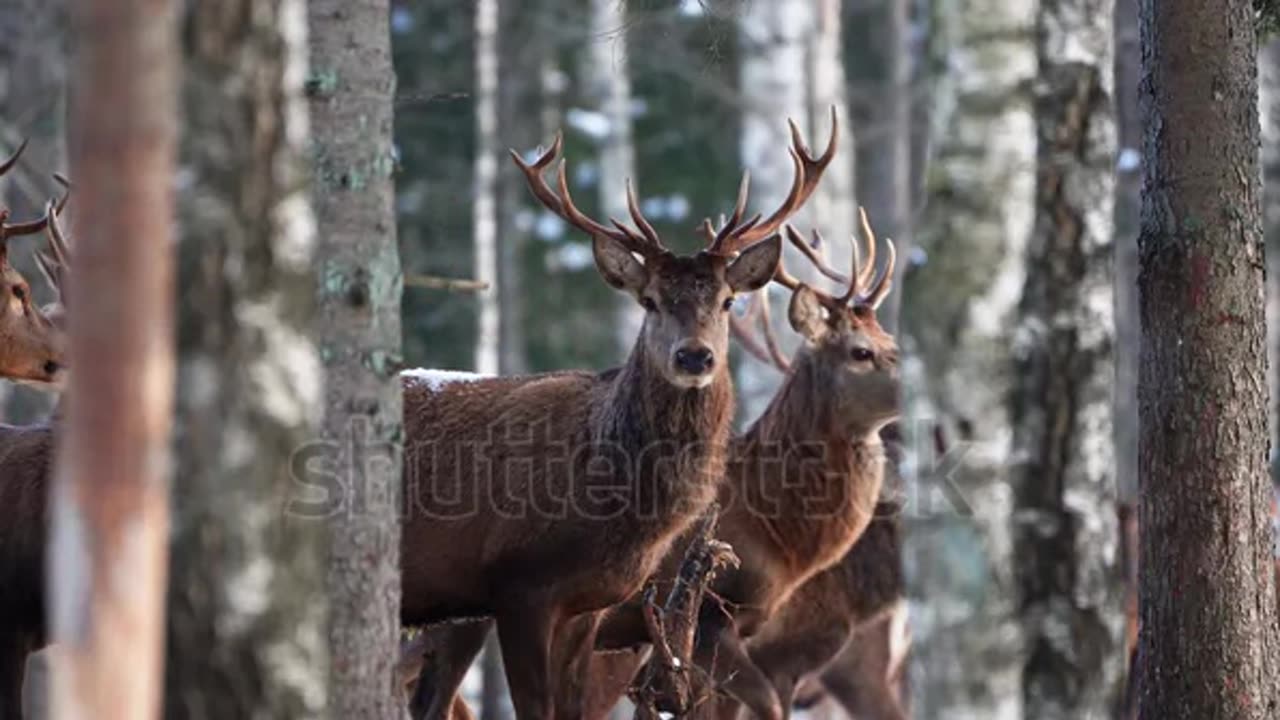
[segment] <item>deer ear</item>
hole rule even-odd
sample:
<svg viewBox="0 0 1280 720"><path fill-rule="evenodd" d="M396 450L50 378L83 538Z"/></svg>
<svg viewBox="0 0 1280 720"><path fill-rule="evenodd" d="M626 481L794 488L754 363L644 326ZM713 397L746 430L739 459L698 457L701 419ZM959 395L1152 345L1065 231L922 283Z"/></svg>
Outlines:
<svg viewBox="0 0 1280 720"><path fill-rule="evenodd" d="M781 254L781 236L775 234L770 238L754 245L743 251L728 267L726 273L727 282L734 293L748 293L759 289L768 283L774 275L778 266Z"/></svg>
<svg viewBox="0 0 1280 720"><path fill-rule="evenodd" d="M644 265L638 261L631 251L615 239L604 236L594 236L593 241L593 253L597 269L606 282L614 288L638 294L648 282L648 272Z"/></svg>
<svg viewBox="0 0 1280 720"><path fill-rule="evenodd" d="M801 284L794 292L791 299L788 312L789 321L793 329L808 340L815 341L819 338L824 328L823 309L816 293L806 285Z"/></svg>

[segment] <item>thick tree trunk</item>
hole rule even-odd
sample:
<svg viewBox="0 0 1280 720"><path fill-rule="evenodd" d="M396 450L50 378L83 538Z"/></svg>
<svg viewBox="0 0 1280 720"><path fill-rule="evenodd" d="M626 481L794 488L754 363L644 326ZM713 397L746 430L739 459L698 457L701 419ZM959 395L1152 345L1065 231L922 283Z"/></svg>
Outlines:
<svg viewBox="0 0 1280 720"><path fill-rule="evenodd" d="M399 525L402 424L401 391L398 375L401 356L401 274L396 238L393 175L396 164L392 138L395 79L391 64L389 2L381 0L353 4L342 0L312 0L309 5L311 78L326 78L327 86L309 92L315 163L314 197L318 232L319 336L326 369L324 439L330 450L341 492L332 507L327 585L330 603L329 644L332 659L329 688L331 711L335 717L400 718L402 702L394 674L399 632Z"/></svg>
<svg viewBox="0 0 1280 720"><path fill-rule="evenodd" d="M311 480L327 450L315 441L313 421L321 412L322 366L312 342L315 240L303 161L310 151L302 84L307 77L306 10L300 0L200 1L189 4L185 32L188 42L184 152L189 181L200 192L183 194L183 237L180 245L178 461L176 480L165 718L312 718L324 713L328 684L325 567L321 553L329 508L322 499L338 491L330 473ZM329 86L329 75L311 75L313 88Z"/></svg>
<svg viewBox="0 0 1280 720"><path fill-rule="evenodd" d="M583 68L584 93L586 102L607 120L607 134L599 140L599 199L600 215L606 217L627 218L625 181L629 178L636 183L630 112L631 94L625 4L616 0L590 0L590 27ZM615 301L618 305L617 312L616 335L620 358L625 356L633 346L644 318L643 309L629 296L617 293Z"/></svg>
<svg viewBox="0 0 1280 720"><path fill-rule="evenodd" d="M1023 713L1029 719L1104 718L1114 706L1125 661L1111 420L1114 371L1110 358L1113 339L1112 214L1115 131L1111 107L1113 41L1110 3L1091 0L1040 0L1037 39L1039 75L1035 90L1037 137L1036 219L1026 255L1026 277L1016 330L1018 361L1012 405L1015 506L1014 544L1026 654L1022 672Z"/></svg>
<svg viewBox="0 0 1280 720"><path fill-rule="evenodd" d="M1256 60L1258 54L1252 2L1233 0L1209 5L1193 0L1143 0L1140 12L1143 70L1140 100L1146 127L1139 284L1143 333L1139 383L1140 416L1141 562L1140 714L1147 718L1271 718L1280 713L1280 666L1270 520L1271 488L1267 473L1267 408L1265 367L1264 262L1260 212Z"/></svg>
<svg viewBox="0 0 1280 720"><path fill-rule="evenodd" d="M499 270L498 263L498 225L497 208L499 139L498 134L498 78L499 9L497 0L477 0L475 20L475 133L476 141L472 201L472 226L475 280L488 283L490 289L478 294L479 312L474 367L477 372L491 374L499 373L500 347L500 308L497 287Z"/></svg>
<svg viewBox="0 0 1280 720"><path fill-rule="evenodd" d="M66 409L52 512L50 619L60 645L52 694L56 717L146 719L159 716L162 685L165 586L169 524L168 489L169 435L173 393L172 278L173 175L177 133L176 93L179 63L175 17L169 3L140 0L88 0L76 4L73 20L77 41L73 175L78 185L76 284L84 299L70 315L71 402Z"/></svg>
<svg viewBox="0 0 1280 720"><path fill-rule="evenodd" d="M1037 72L1033 30L1037 3L1030 0L969 0L940 4L935 34L945 39L948 67L965 69L941 79L935 102L946 110L928 186L929 201L916 237L928 260L907 276L902 317L903 344L916 352L906 365L905 430L919 454L906 463L912 491L905 551L913 626L912 705L919 718L1021 718L1022 631L1017 616L1011 518L1009 393L1015 378L1010 334L1024 278L1024 248L1031 231L1034 190L1035 130L1028 96L1022 91ZM947 454L935 459L919 449L942 444ZM928 443L931 433L942 442Z"/></svg>
<svg viewBox="0 0 1280 720"><path fill-rule="evenodd" d="M820 153L830 135L829 108L834 104L841 119L841 149L807 206L790 222L807 235L809 228L821 230L827 239L826 251L835 268L848 267L851 234L854 227L854 136L844 99L844 73L841 61L839 1L833 0L782 0L746 3L739 11L740 79L743 103L740 149L743 166L751 175L750 209L767 213L780 203L789 191L793 175L792 162L786 150L790 142L786 120L793 119ZM743 418L754 418L766 405L781 379L776 369L745 356L738 372L739 403ZM800 252L786 244L783 257L792 273L820 285L826 285ZM786 300L781 292L771 295L784 349L789 355L800 339L786 328Z"/></svg>

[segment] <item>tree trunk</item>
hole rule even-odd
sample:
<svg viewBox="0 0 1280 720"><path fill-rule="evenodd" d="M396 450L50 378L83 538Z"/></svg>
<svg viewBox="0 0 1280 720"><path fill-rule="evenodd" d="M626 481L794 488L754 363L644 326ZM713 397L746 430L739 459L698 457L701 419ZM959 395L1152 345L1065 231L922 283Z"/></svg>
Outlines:
<svg viewBox="0 0 1280 720"><path fill-rule="evenodd" d="M499 269L498 265L497 166L499 149L498 126L498 79L499 10L497 0L477 0L475 22L475 120L476 152L474 164L472 224L475 279L489 284L489 290L479 293L478 331L474 363L475 371L494 375L499 372L500 328L500 310L497 289Z"/></svg>
<svg viewBox="0 0 1280 720"><path fill-rule="evenodd" d="M398 371L402 355L400 318L401 276L396 237L393 175L396 165L392 136L395 81L391 60L388 0L352 4L342 0L312 0L309 5L311 77L325 85L309 87L315 170L314 198L318 229L319 339L326 371L323 438L329 446L341 491L332 507L328 574L330 671L330 707L334 717L399 718L403 710L400 689L395 686L395 652L399 638L399 576L402 414Z"/></svg>
<svg viewBox="0 0 1280 720"><path fill-rule="evenodd" d="M1191 0L1143 0L1140 9L1143 74L1140 96L1146 129L1140 245L1140 304L1143 332L1139 382L1141 575L1140 715L1147 718L1265 718L1280 713L1280 666L1270 519L1271 488L1267 475L1267 408L1265 366L1264 261L1260 212L1256 60L1257 46L1253 4L1246 0L1230 0L1210 6Z"/></svg>
<svg viewBox="0 0 1280 720"><path fill-rule="evenodd" d="M56 640L61 644L52 695L57 718L109 717L141 720L158 717L162 691L164 595L169 525L168 490L169 438L174 372L172 345L172 182L177 133L176 91L179 63L175 17L169 4L138 0L101 0L76 3L73 19L77 42L73 175L78 185L76 284L84 299L70 315L70 396L61 443L52 514L50 618Z"/></svg>
<svg viewBox="0 0 1280 720"><path fill-rule="evenodd" d="M1263 208L1262 212L1267 264L1267 341L1269 403L1269 435L1273 452L1271 473L1274 481L1278 475L1275 465L1275 449L1280 448L1280 40L1274 39L1260 53L1258 66L1262 141Z"/></svg>
<svg viewBox="0 0 1280 720"><path fill-rule="evenodd" d="M66 0L3 0L0 4L0 13L10 14L17 22L0 26L0 36L7 39L9 57L0 59L0 66L8 68L5 97L0 99L0 145L10 151L25 138L29 143L4 195L3 202L15 218L34 218L43 212L46 200L58 192L49 174L66 171L67 19ZM21 385L6 384L0 388L1 417L8 423L28 424L48 415L57 395ZM38 240L12 244L8 253L10 262L27 278L40 277L34 256ZM44 283L33 282L34 297L42 304L54 300L51 290Z"/></svg>
<svg viewBox="0 0 1280 720"><path fill-rule="evenodd" d="M1115 135L1111 106L1113 44L1110 3L1087 0L1040 0L1037 37L1039 72L1035 90L1037 142L1036 218L1026 256L1026 276L1015 335L1019 352L1012 406L1015 467L1010 471L1015 493L1014 537L1022 623L1026 646L1021 679L1024 716L1043 720L1107 716L1114 706L1124 665L1121 584L1111 428L1113 368L1112 206Z"/></svg>
<svg viewBox="0 0 1280 720"><path fill-rule="evenodd" d="M912 705L919 718L1021 718L1022 631L1017 620L1011 520L1009 392L1015 379L1010 335L1024 278L1024 248L1031 231L1034 190L1035 128L1025 88L1037 71L1033 31L1037 3L1032 0L969 0L940 4L935 34L949 43L942 51L948 67L965 69L940 79L934 102L946 110L929 182L929 199L916 238L928 260L907 276L902 317L902 343L915 349L914 359L904 365L904 432L911 434L906 447L924 448L931 433L943 454L936 458L920 452L908 464L913 511L906 513L906 560L913 629Z"/></svg>
<svg viewBox="0 0 1280 720"><path fill-rule="evenodd" d="M322 550L330 507L322 500L339 489L318 466L327 449L315 441L313 421L321 412L322 367L313 343L314 229L303 162L310 150L302 86L306 73L305 7L297 0L190 3L184 35L189 40L185 92L185 168L198 192L183 194L183 237L179 249L179 393L168 647L166 718L302 718L324 714L329 679L326 635L328 603ZM327 86L328 76L312 75L314 86Z"/></svg>
<svg viewBox="0 0 1280 720"><path fill-rule="evenodd" d="M1139 115L1138 90L1141 63L1136 2L1121 0L1114 3L1115 60L1114 64L1117 146L1113 216L1115 344L1115 378L1113 415L1116 483L1120 529L1120 554L1124 574L1126 629L1125 658L1132 660L1136 646L1138 595L1137 523L1138 481L1138 360L1141 338L1137 285L1138 267L1137 237L1140 211L1142 122ZM1130 690L1135 679L1129 666L1123 712L1132 713Z"/></svg>
<svg viewBox="0 0 1280 720"><path fill-rule="evenodd" d="M590 0L590 29L583 68L584 100L606 118L607 132L599 141L599 204L601 217L627 218L625 181L629 178L635 183L635 166L630 113L631 94L625 4L616 0ZM644 317L643 310L634 299L624 294L614 294L617 307L616 335L620 358L624 358L634 344Z"/></svg>
<svg viewBox="0 0 1280 720"><path fill-rule="evenodd" d="M848 266L850 247L848 240L854 226L853 130L844 103L844 77L840 49L840 9L837 0L781 0L745 4L738 13L740 45L740 84L743 106L740 146L742 165L751 174L750 211L770 212L789 192L793 174L787 120L793 120L804 132L807 140L821 153L829 136L829 108L834 104L842 122L841 149L809 203L790 222L807 235L810 227L822 231L827 240L826 248L831 264L838 268ZM755 418L768 402L781 379L775 368L745 356L738 372L738 395L743 417ZM827 285L800 252L784 244L784 260L795 275L820 286ZM772 295L775 322L785 323L787 301L780 292ZM800 338L786 330L779 335L787 355L796 347Z"/></svg>

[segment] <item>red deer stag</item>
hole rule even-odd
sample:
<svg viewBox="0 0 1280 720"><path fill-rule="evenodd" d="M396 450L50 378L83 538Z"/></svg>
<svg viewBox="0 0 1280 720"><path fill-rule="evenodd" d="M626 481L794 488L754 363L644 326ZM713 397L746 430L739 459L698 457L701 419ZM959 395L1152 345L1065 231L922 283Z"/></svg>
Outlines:
<svg viewBox="0 0 1280 720"><path fill-rule="evenodd" d="M406 512L402 541L402 624L411 627L468 618L495 618L513 702L519 720L540 720L554 713L553 692L568 664L551 662L552 637L558 637L565 658L589 658L598 612L633 595L656 567L670 545L713 500L722 475L734 396L727 366L728 319L734 294L754 291L770 281L781 256L778 229L810 197L838 144L833 115L833 135L824 154L814 158L792 124L794 179L788 198L766 219L744 217L745 181L734 217L696 255L677 255L666 248L628 191L632 228L616 220L607 226L580 212L569 195L564 162L558 167L558 193L542 176L561 151L561 139L532 164L511 153L538 201L569 224L591 236L596 267L608 284L632 295L647 313L637 341L623 367L601 373L576 371L442 383L405 376ZM411 705L415 716L443 717L465 670L483 642L487 623L448 625L447 660L432 663L450 672L421 680Z"/></svg>
<svg viewBox="0 0 1280 720"><path fill-rule="evenodd" d="M0 718L21 718L24 671L27 655L46 644L45 603L45 552L48 524L49 485L55 453L55 427L47 422L26 426L0 425L0 504L8 509L8 519L0 530ZM51 202L45 215L49 236L49 253L38 256L42 268L59 283L53 287L62 295L68 258L56 219L58 206ZM60 337L54 344L61 346Z"/></svg>
<svg viewBox="0 0 1280 720"><path fill-rule="evenodd" d="M57 384L64 365L64 346L62 334L33 302L28 282L8 263L7 250L8 242L13 238L40 232L47 226L48 216L26 222L8 224L8 209L0 209L0 330L0 377L30 383ZM0 177L10 171L16 164L26 146L25 141L9 159L0 164ZM65 202L65 194L58 206Z"/></svg>
<svg viewBox="0 0 1280 720"><path fill-rule="evenodd" d="M780 265L774 280L793 291L788 313L791 325L806 340L790 363L774 354L789 367L787 377L760 418L732 443L726 484L722 487L719 538L731 544L742 561L739 569L722 571L713 586L724 607L704 604L695 661L701 668L730 667L737 674L726 688L762 718L778 718L784 712L768 681L752 664L742 640L756 633L804 582L841 559L862 535L872 517L883 483L884 453L878 432L898 415L897 347L876 321L875 309L890 290L894 255L891 241L886 265L876 272L874 237L863 214L863 232L869 248L863 263L855 242L852 273L846 278L833 269L789 226L788 240L813 260L823 274L847 282L846 292L835 296L804 285ZM634 647L647 641L637 597L607 613L600 629L597 647L606 650ZM591 718L611 707L616 698L599 698L594 688L584 714ZM625 677L616 658L598 654L594 659L616 677ZM668 560L659 576L665 585L673 570ZM562 697L582 691L572 685L559 688Z"/></svg>

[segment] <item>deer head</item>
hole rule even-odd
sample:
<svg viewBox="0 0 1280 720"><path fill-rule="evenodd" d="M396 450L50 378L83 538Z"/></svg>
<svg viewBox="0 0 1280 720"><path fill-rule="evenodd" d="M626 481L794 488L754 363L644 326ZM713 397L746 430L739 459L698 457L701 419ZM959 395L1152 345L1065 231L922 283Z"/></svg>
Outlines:
<svg viewBox="0 0 1280 720"><path fill-rule="evenodd" d="M709 221L702 226L708 245L694 255L677 255L666 247L641 212L631 183L627 183L627 202L634 228L612 218L609 226L587 217L574 204L569 193L564 161L558 167L556 192L548 186L542 174L561 152L562 138L559 134L548 151L529 164L514 150L510 154L525 175L532 192L542 204L572 226L592 236L596 268L608 284L631 295L647 312L637 348L670 384L683 388L706 388L726 362L729 312L735 294L753 292L768 283L780 261L781 240L776 231L806 202L836 150L838 135L833 109L832 135L825 153L815 158L805 145L795 125L791 124L794 177L790 193L778 209L762 222L760 214L744 221L749 178L743 177L734 214L718 233L711 232Z"/></svg>
<svg viewBox="0 0 1280 720"><path fill-rule="evenodd" d="M824 242L816 230L810 243L789 225L784 229L788 240L815 264L822 274L845 285L846 289L841 295L829 294L800 282L780 264L773 280L793 291L788 311L789 324L806 340L791 363L780 353L768 319L768 302L754 304L749 314L758 318L765 339L764 347L752 337L748 318L732 318L733 329L750 352L785 371L800 365L812 376L814 388L836 404L834 411L847 430L858 435L873 434L899 415L898 349L893 338L880 326L874 313L890 290L896 254L892 241L886 241L889 258L877 274L875 266L876 241L864 211L860 215L867 255L864 262L857 241L852 238L852 267L848 277L829 266L819 251Z"/></svg>
<svg viewBox="0 0 1280 720"><path fill-rule="evenodd" d="M8 223L8 210L0 208L0 376L16 380L40 384L53 384L58 382L65 366L63 333L33 302L29 285L23 276L9 264L7 254L8 243L12 238L38 233L48 226L49 214L36 220L19 223ZM0 165L0 175L6 174L15 165L26 145L25 141L12 156ZM66 192L57 203L51 203L50 208L60 210L67 200ZM64 184L65 180L55 175Z"/></svg>

